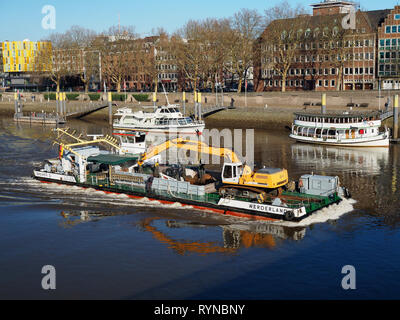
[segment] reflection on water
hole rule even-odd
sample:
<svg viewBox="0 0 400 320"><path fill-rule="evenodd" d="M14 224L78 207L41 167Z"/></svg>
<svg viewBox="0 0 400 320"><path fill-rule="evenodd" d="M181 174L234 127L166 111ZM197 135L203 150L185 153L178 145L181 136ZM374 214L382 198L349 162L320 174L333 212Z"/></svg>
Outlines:
<svg viewBox="0 0 400 320"><path fill-rule="evenodd" d="M237 221L229 224L229 220L220 220L221 224L210 224L210 219L204 219L203 223L199 220L195 221L189 220L173 220L162 217L147 217L134 224L142 231L148 232L152 235L153 239L180 255L195 253L204 255L213 253L234 254L238 252L241 248L247 248L256 247L270 249L276 248L284 240L300 241L306 236L306 228L302 227L291 228L283 226L266 223L258 223ZM85 210L78 211L62 212L59 214L63 218L59 226L66 228L71 228L82 223L97 222L103 218L120 215L122 213L104 213L92 212ZM193 231L197 229L206 229L209 228L216 228L220 229L221 238L211 241L193 240Z"/></svg>
<svg viewBox="0 0 400 320"><path fill-rule="evenodd" d="M357 148L331 147L296 143L291 146L292 153L292 157L299 165L310 164L315 165L315 169L322 170L329 168L331 170L336 170L345 173L367 175L379 175L383 167L387 165L389 161L389 148Z"/></svg>

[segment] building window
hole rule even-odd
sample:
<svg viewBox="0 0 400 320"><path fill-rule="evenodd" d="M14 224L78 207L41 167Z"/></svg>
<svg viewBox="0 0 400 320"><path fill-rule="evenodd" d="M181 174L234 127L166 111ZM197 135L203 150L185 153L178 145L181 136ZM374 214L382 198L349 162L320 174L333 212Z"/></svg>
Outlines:
<svg viewBox="0 0 400 320"><path fill-rule="evenodd" d="M331 80L331 87L335 87L335 80Z"/></svg>
<svg viewBox="0 0 400 320"><path fill-rule="evenodd" d="M390 34L391 32L391 26L386 26L386 34Z"/></svg>
<svg viewBox="0 0 400 320"><path fill-rule="evenodd" d="M400 20L400 14L395 14L394 17L395 20Z"/></svg>
<svg viewBox="0 0 400 320"><path fill-rule="evenodd" d="M324 86L327 87L329 86L329 80L325 80L324 82Z"/></svg>
<svg viewBox="0 0 400 320"><path fill-rule="evenodd" d="M396 26L392 26L392 33L397 33L397 26L395 25Z"/></svg>

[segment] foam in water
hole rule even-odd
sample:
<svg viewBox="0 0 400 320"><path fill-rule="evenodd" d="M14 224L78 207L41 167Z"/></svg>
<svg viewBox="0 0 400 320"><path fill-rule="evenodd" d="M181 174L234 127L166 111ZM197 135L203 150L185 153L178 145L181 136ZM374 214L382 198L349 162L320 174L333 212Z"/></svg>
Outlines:
<svg viewBox="0 0 400 320"><path fill-rule="evenodd" d="M338 220L341 216L354 210L353 204L357 202L353 199L343 199L339 204L333 204L314 213L308 217L304 219L299 222L293 222L285 221L273 222L274 224L278 224L283 226L292 227L303 227L319 223L324 223L331 220Z"/></svg>

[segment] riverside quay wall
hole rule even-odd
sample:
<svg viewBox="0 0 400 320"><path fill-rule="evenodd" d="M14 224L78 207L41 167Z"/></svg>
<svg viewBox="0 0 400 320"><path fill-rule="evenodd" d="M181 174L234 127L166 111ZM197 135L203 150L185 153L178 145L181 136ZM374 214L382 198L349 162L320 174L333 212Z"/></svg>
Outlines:
<svg viewBox="0 0 400 320"><path fill-rule="evenodd" d="M216 93L202 93L202 104L203 108L215 106L217 100L220 106L223 97L224 106L230 107L232 102L235 109L230 109L213 115L206 119L208 126L214 126L264 128L274 128L291 126L294 112L306 110L320 110L320 106L322 94L318 92L288 92L284 93L274 92L266 92L262 93L225 93L216 97ZM375 110L383 110L389 98L393 104L393 96L400 93L400 91L342 91L340 92L326 92L327 98L327 110L341 110L346 111L350 110L349 105L354 104L352 110L368 111ZM24 112L55 112L57 102L45 100L43 94L21 93L21 100ZM127 101L118 101L113 108L113 112L122 107L129 107L138 110L143 106L149 106L153 105L151 92L148 102L138 102L133 98L131 93L127 93ZM12 116L14 112L14 93L3 93L0 99L0 115L7 116ZM81 94L77 101L67 101L67 109L76 110L85 105L102 102L90 102L87 95ZM190 114L194 108L194 93L186 93L186 113ZM182 93L168 93L168 100L171 104L175 103L183 105ZM104 109L89 116L88 118L100 120L108 119L108 110ZM166 104L166 96L162 93L158 93L156 105ZM34 102L31 95L35 95ZM100 98L106 100L105 95Z"/></svg>

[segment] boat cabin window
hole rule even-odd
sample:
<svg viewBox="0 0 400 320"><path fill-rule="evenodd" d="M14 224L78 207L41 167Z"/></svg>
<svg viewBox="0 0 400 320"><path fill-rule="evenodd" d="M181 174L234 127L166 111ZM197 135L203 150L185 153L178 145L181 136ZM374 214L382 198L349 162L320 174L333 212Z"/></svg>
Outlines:
<svg viewBox="0 0 400 320"><path fill-rule="evenodd" d="M335 136L336 135L336 131L334 130L329 130L328 133L329 136Z"/></svg>
<svg viewBox="0 0 400 320"><path fill-rule="evenodd" d="M121 143L130 143L130 142L127 136L120 136Z"/></svg>
<svg viewBox="0 0 400 320"><path fill-rule="evenodd" d="M141 143L145 141L146 137L145 135L139 135L141 136L136 136L136 143Z"/></svg>

